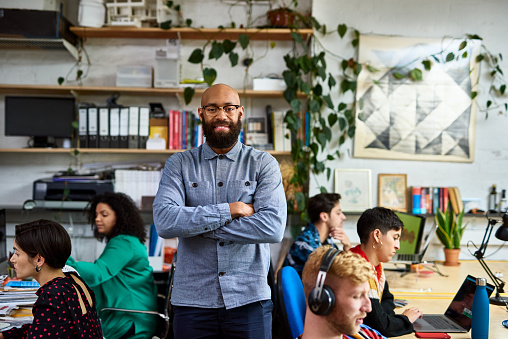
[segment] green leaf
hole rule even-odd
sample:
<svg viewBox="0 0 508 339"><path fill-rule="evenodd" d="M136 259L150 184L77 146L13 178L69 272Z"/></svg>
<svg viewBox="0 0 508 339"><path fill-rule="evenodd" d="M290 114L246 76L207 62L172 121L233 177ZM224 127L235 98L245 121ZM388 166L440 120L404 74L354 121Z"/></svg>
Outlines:
<svg viewBox="0 0 508 339"><path fill-rule="evenodd" d="M171 28L172 26L172 20L167 20L167 21L160 23L160 28L164 30L167 30Z"/></svg>
<svg viewBox="0 0 508 339"><path fill-rule="evenodd" d="M229 53L236 47L236 42L234 42L230 40L227 39L222 42L223 48L224 53L228 54Z"/></svg>
<svg viewBox="0 0 508 339"><path fill-rule="evenodd" d="M493 101L489 100L486 102L486 108L489 108L491 106L492 102Z"/></svg>
<svg viewBox="0 0 508 339"><path fill-rule="evenodd" d="M186 105L188 105L191 101L195 93L195 89L191 87L186 87L184 90L184 100Z"/></svg>
<svg viewBox="0 0 508 339"><path fill-rule="evenodd" d="M322 97L324 98L323 99L329 108L331 109L335 108L333 106L333 103L331 99L330 95L326 95Z"/></svg>
<svg viewBox="0 0 508 339"><path fill-rule="evenodd" d="M222 43L215 41L214 42L213 40L212 45L209 55L209 59L218 59L223 55L224 51L224 49Z"/></svg>
<svg viewBox="0 0 508 339"><path fill-rule="evenodd" d="M313 88L312 93L313 91L314 96L321 97L322 95L323 89L322 91L322 87L319 83ZM332 109L334 108L332 107L331 107Z"/></svg>
<svg viewBox="0 0 508 339"><path fill-rule="evenodd" d="M505 95L504 94L506 90L506 85L504 84L500 86L499 90L501 94L501 95Z"/></svg>
<svg viewBox="0 0 508 339"><path fill-rule="evenodd" d="M229 59L232 67L236 66L238 63L239 57L237 53L235 52L231 52L229 55Z"/></svg>
<svg viewBox="0 0 508 339"><path fill-rule="evenodd" d="M203 52L200 48L196 48L191 54L188 59L188 62L196 64L198 64L202 62L204 58Z"/></svg>
<svg viewBox="0 0 508 339"><path fill-rule="evenodd" d="M432 66L431 61L427 59L425 60L423 60L422 63L424 67L424 68L426 71L430 71Z"/></svg>
<svg viewBox="0 0 508 339"><path fill-rule="evenodd" d="M270 49L274 49L276 46L276 42L274 41L270 41L270 45L269 43Z"/></svg>
<svg viewBox="0 0 508 339"><path fill-rule="evenodd" d="M459 51L464 49L465 47L466 49L467 44L467 40L466 40L462 41L462 42L459 47Z"/></svg>
<svg viewBox="0 0 508 339"><path fill-rule="evenodd" d="M71 124L74 129L78 129L79 128L78 121L73 121L72 124Z"/></svg>
<svg viewBox="0 0 508 339"><path fill-rule="evenodd" d="M393 75L396 79L401 79L405 78L405 75L401 73L397 72L394 72Z"/></svg>
<svg viewBox="0 0 508 339"><path fill-rule="evenodd" d="M347 31L347 26L344 24L339 24L337 30L338 33L341 38L343 38L345 35Z"/></svg>
<svg viewBox="0 0 508 339"><path fill-rule="evenodd" d="M252 66L253 60L253 58L245 58L243 61L244 66L249 67L251 64Z"/></svg>
<svg viewBox="0 0 508 339"><path fill-rule="evenodd" d="M348 136L351 138L353 138L355 134L356 127L354 126L350 126L348 130Z"/></svg>
<svg viewBox="0 0 508 339"><path fill-rule="evenodd" d="M186 19L185 23L187 27L191 27L192 25L192 21L193 23L192 19L188 19L190 18Z"/></svg>
<svg viewBox="0 0 508 339"><path fill-rule="evenodd" d="M330 73L328 77L328 85L329 89L331 89L336 85L336 81L331 73Z"/></svg>
<svg viewBox="0 0 508 339"><path fill-rule="evenodd" d="M339 121L339 126L341 131L344 130L347 124L347 122L345 118L341 117L337 120Z"/></svg>
<svg viewBox="0 0 508 339"><path fill-rule="evenodd" d="M293 111L294 112L300 112L302 108L302 102L298 99L294 99L290 101L291 108Z"/></svg>
<svg viewBox="0 0 508 339"><path fill-rule="evenodd" d="M287 70L285 71L282 74L287 87L294 87L296 84L297 75L294 72Z"/></svg>
<svg viewBox="0 0 508 339"><path fill-rule="evenodd" d="M357 47L359 43L359 39L353 39L351 42L351 43L353 47Z"/></svg>
<svg viewBox="0 0 508 339"><path fill-rule="evenodd" d="M456 55L452 52L448 53L450 54L447 54L446 58L446 62L449 62L454 60L455 56Z"/></svg>
<svg viewBox="0 0 508 339"><path fill-rule="evenodd" d="M420 69L416 68L412 70L411 70L409 74L410 78L414 81L421 81L422 79L422 71Z"/></svg>
<svg viewBox="0 0 508 339"><path fill-rule="evenodd" d="M475 91L471 91L471 100L474 100L476 97L478 93Z"/></svg>
<svg viewBox="0 0 508 339"><path fill-rule="evenodd" d="M479 54L476 58L476 62L478 62L478 63L485 59L485 56L483 54Z"/></svg>
<svg viewBox="0 0 508 339"><path fill-rule="evenodd" d="M338 109L339 112L347 108L347 104L342 102L340 104L339 102Z"/></svg>
<svg viewBox="0 0 508 339"><path fill-rule="evenodd" d="M216 79L217 75L217 73L215 69L211 68L204 68L203 71L203 77L205 82L210 86L213 84Z"/></svg>
<svg viewBox="0 0 508 339"><path fill-rule="evenodd" d="M319 112L321 107L321 106L317 100L311 99L310 102L309 107L311 112Z"/></svg>
<svg viewBox="0 0 508 339"><path fill-rule="evenodd" d="M333 127L334 126L338 119L338 115L335 113L330 113L328 116L328 125L329 123L330 127Z"/></svg>
<svg viewBox="0 0 508 339"><path fill-rule="evenodd" d="M249 35L244 34L240 34L238 38L238 40L243 50L245 50L248 45L250 40L248 36Z"/></svg>
<svg viewBox="0 0 508 339"><path fill-rule="evenodd" d="M57 81L59 85L62 85L65 80L64 77L58 77Z"/></svg>
<svg viewBox="0 0 508 339"><path fill-rule="evenodd" d="M293 40L294 41L298 43L303 45L303 42L301 34L300 34L296 32L291 32L291 36Z"/></svg>

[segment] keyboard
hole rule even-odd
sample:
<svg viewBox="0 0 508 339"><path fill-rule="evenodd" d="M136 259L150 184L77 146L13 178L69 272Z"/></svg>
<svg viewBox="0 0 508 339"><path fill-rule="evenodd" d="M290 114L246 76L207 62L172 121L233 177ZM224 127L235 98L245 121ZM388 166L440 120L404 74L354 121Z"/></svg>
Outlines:
<svg viewBox="0 0 508 339"><path fill-rule="evenodd" d="M458 326L453 323L454 322L449 322L444 319L440 316L426 316L425 315L424 320L437 329L445 329L449 328L456 329L460 329L462 328Z"/></svg>

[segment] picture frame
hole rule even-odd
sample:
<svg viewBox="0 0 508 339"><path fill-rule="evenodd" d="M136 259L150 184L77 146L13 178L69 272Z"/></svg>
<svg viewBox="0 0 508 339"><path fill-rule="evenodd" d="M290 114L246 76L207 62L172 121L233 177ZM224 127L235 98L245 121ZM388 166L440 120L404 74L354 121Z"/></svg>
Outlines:
<svg viewBox="0 0 508 339"><path fill-rule="evenodd" d="M372 202L371 173L371 169L335 169L335 192L341 194L340 204L343 212L362 212L371 207Z"/></svg>
<svg viewBox="0 0 508 339"><path fill-rule="evenodd" d="M391 209L395 211L404 212L408 212L408 199L407 176L406 174L378 174L378 206L379 206Z"/></svg>

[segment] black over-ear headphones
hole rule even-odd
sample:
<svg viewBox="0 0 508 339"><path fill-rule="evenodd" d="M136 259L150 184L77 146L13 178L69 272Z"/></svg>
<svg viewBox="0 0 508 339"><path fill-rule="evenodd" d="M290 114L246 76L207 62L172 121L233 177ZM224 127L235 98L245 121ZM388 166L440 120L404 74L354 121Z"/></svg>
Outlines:
<svg viewBox="0 0 508 339"><path fill-rule="evenodd" d="M317 278L316 286L310 293L308 297L308 304L311 311L316 315L325 316L332 312L335 302L335 297L332 289L328 286L324 284L327 273L331 266L334 259L340 252L340 251L334 248L330 248L326 253L323 258Z"/></svg>

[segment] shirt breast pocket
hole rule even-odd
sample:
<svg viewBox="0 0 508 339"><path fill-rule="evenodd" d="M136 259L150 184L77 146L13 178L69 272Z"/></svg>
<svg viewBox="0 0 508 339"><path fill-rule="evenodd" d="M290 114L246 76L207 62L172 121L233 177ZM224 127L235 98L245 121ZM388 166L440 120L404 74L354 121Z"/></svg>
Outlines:
<svg viewBox="0 0 508 339"><path fill-rule="evenodd" d="M254 195L257 185L257 181L241 180L236 180L234 181L230 181L229 184L230 189L228 192L228 201L239 201L243 202L247 204L252 204L254 200Z"/></svg>
<svg viewBox="0 0 508 339"><path fill-rule="evenodd" d="M212 186L210 181L192 181L190 182L186 182L185 186L186 188L186 206L190 206L193 207L198 206L202 206L214 203L212 199L213 197L213 193Z"/></svg>

